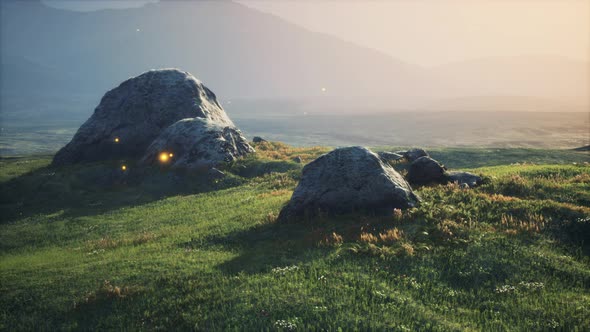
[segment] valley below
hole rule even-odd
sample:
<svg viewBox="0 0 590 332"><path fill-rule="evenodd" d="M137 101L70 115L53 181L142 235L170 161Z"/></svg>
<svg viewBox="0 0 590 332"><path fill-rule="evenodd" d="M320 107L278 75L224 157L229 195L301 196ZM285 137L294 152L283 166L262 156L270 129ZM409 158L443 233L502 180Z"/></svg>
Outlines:
<svg viewBox="0 0 590 332"><path fill-rule="evenodd" d="M319 110L298 102L269 102L233 101L222 105L246 137L258 136L296 146L348 146L352 145L377 146L473 147L504 148L518 147L527 148L574 148L590 144L590 137L587 129L590 125L589 113L577 112L492 112L488 111L476 112L453 111L425 112L400 111L387 113L383 110L342 109L332 110ZM0 155L7 156L54 153L71 139L78 127L86 120L90 113L77 111L71 106L65 107L72 110L63 114L53 114L52 109L61 110L56 106L49 109L47 116L39 117L24 112L3 114L0 136Z"/></svg>

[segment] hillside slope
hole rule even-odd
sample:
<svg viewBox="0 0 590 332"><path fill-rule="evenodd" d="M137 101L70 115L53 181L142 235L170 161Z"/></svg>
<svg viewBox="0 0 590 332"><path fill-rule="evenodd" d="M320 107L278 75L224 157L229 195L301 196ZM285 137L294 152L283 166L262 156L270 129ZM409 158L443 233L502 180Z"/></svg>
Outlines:
<svg viewBox="0 0 590 332"><path fill-rule="evenodd" d="M454 185L417 188L424 202L419 208L382 218L358 215L318 220L311 224L279 225L274 221L279 210L288 199L298 179L301 166L288 160L298 154L307 163L327 148L292 148L274 142L257 145L257 155L227 167L225 180L209 181L196 176L180 181L170 173L154 170L149 181L132 184L134 180L108 187L98 182L98 175L119 165L97 164L65 169L46 169L49 158L2 159L0 249L0 329L108 329L285 330L342 329L443 330L545 330L549 329L578 330L590 325L590 265L588 247L580 242L590 236L590 166L570 163L588 161L586 153L566 151L561 155L569 164L492 166L472 170L486 177L487 184L473 190L463 190ZM434 150L435 157L453 168L528 160L558 153L543 151L504 151L504 159L475 150Z"/></svg>

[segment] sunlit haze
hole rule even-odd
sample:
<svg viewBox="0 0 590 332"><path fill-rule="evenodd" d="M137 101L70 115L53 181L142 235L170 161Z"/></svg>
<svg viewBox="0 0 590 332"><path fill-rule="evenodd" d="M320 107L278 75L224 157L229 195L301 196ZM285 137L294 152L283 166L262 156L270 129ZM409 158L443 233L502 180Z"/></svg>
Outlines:
<svg viewBox="0 0 590 332"><path fill-rule="evenodd" d="M316 31L332 34L355 43L380 50L409 62L427 65L439 64L481 57L546 54L563 56L588 61L590 45L590 2L584 0L546 1L482 1L453 0L445 1L239 1L248 6L271 13Z"/></svg>

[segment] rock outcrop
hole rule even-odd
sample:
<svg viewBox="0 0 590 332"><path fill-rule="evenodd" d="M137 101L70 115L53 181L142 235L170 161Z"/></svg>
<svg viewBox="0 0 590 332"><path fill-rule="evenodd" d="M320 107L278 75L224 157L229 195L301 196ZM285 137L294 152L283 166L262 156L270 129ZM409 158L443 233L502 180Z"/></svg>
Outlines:
<svg viewBox="0 0 590 332"><path fill-rule="evenodd" d="M200 118L207 119L225 127L233 127L234 125L218 102L215 95L191 74L175 69L162 69L149 71L122 83L116 88L106 93L90 118L83 124L70 142L55 155L53 165L59 165L90 161L114 159L139 158L143 155L149 145L167 128L178 121L187 118Z"/></svg>
<svg viewBox="0 0 590 332"><path fill-rule="evenodd" d="M445 173L446 170L445 167L435 160L426 156L424 156L417 159L411 163L408 173L408 181L412 184L422 185L432 183L442 183L446 180Z"/></svg>
<svg viewBox="0 0 590 332"><path fill-rule="evenodd" d="M149 165L153 164L168 165L172 168L197 169L204 169L213 167L223 162L229 162L254 151L238 129L233 126L227 126L217 121L200 118L191 118L178 121L164 130L150 145L141 161L142 164Z"/></svg>
<svg viewBox="0 0 590 332"><path fill-rule="evenodd" d="M280 220L287 220L299 216L314 216L320 213L335 214L348 213L358 211L370 211L376 213L390 213L395 208L409 208L415 206L419 200L403 177L389 165L385 163L374 153L363 147L350 147L336 149L318 158L303 168L302 177L292 196L290 201L282 210L279 217Z"/></svg>

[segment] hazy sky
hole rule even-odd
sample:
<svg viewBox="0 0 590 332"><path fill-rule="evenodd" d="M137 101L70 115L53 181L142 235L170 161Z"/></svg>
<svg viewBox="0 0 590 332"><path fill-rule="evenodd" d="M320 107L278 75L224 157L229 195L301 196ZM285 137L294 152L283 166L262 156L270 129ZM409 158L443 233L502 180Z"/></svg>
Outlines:
<svg viewBox="0 0 590 332"><path fill-rule="evenodd" d="M140 7L150 2L158 2L158 0L40 0L44 3L57 8L79 11L92 11L104 9L119 9L136 7Z"/></svg>
<svg viewBox="0 0 590 332"><path fill-rule="evenodd" d="M480 57L526 55L555 55L590 61L590 0L456 0L434 1L423 0L409 1L355 1L351 0L329 1L308 1L238 0L243 4L278 16L314 31L324 32L361 45L380 50L408 62L425 65L434 65ZM43 0L53 6L78 10L90 10L136 6L153 0L99 1Z"/></svg>
<svg viewBox="0 0 590 332"><path fill-rule="evenodd" d="M313 30L328 33L359 44L377 49L410 62L427 65L438 64L478 57L541 54L559 55L577 59L589 60L590 38L590 0L507 0L479 1L475 0L415 1L276 1L247 0L239 2L266 12L272 13Z"/></svg>

